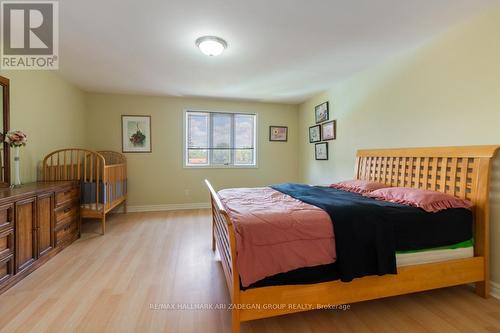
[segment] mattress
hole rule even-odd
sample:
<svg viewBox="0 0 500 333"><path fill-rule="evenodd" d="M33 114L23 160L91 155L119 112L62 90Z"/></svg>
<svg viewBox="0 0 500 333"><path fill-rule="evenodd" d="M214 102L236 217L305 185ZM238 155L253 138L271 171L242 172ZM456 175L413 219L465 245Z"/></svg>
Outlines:
<svg viewBox="0 0 500 333"><path fill-rule="evenodd" d="M440 249L424 251L419 251L411 253L397 253L396 258L397 266L402 267L412 265L432 263L437 262L441 262L450 260L470 258L474 256L474 249L472 245L468 247L452 249Z"/></svg>

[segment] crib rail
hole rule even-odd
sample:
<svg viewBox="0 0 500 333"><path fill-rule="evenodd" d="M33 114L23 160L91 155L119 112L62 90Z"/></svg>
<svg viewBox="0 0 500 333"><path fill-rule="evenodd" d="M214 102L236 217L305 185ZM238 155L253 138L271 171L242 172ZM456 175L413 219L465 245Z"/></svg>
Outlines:
<svg viewBox="0 0 500 333"><path fill-rule="evenodd" d="M42 166L42 181L66 181L75 180L87 182L94 182L103 179L102 169L105 164L105 161L103 156L96 152L88 150L76 148L69 149L63 149L52 152L44 158Z"/></svg>
<svg viewBox="0 0 500 333"><path fill-rule="evenodd" d="M126 164L126 158L123 154L113 151L106 151L102 150L104 151L98 151L98 153L102 155L104 157L106 165L122 164Z"/></svg>
<svg viewBox="0 0 500 333"><path fill-rule="evenodd" d="M106 181L104 185L106 190L106 195L105 210L108 211L112 209L121 203L127 195L127 183L126 164L113 164L111 165L106 165L104 168L104 178Z"/></svg>

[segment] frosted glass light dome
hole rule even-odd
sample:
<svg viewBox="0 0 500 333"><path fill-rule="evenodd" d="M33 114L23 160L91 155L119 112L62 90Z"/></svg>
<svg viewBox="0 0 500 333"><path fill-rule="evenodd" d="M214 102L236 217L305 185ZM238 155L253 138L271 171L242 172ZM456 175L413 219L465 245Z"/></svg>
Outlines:
<svg viewBox="0 0 500 333"><path fill-rule="evenodd" d="M200 51L206 55L211 56L217 56L221 54L227 47L227 42L219 37L211 36L204 36L196 39L196 44Z"/></svg>

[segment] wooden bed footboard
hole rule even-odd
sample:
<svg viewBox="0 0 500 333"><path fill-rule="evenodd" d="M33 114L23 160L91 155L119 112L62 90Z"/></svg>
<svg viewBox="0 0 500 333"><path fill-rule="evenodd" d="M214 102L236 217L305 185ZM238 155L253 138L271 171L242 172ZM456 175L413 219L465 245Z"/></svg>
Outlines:
<svg viewBox="0 0 500 333"><path fill-rule="evenodd" d="M226 210L216 192L208 180L204 180L210 192L212 213L212 249L214 252L217 248L221 258L221 261L233 307L231 311L232 315L232 332L235 333L239 332L240 322L240 312L236 306L241 303L239 298L240 292L240 288L239 275L236 262L236 246L234 226Z"/></svg>
<svg viewBox="0 0 500 333"><path fill-rule="evenodd" d="M398 275L367 276L345 283L338 280L314 284L270 286L241 290L237 265L237 257L234 226L222 202L209 181L204 180L211 194L212 217L212 250L217 247L231 298L232 308L232 333L240 333L240 322L291 313L335 306L350 303L464 284L475 283L477 294L483 297L489 297L489 192L491 161L499 146L472 146L470 147L447 147L365 150L358 151L355 169L355 179L373 180L394 186L402 186L435 190L468 199L474 203L474 238L475 242L474 257L427 264L420 264L398 268Z"/></svg>

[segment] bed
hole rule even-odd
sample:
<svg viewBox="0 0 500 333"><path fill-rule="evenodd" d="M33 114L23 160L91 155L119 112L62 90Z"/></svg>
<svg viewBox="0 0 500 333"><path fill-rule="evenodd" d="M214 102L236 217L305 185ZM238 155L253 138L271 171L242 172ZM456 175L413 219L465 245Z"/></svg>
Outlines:
<svg viewBox="0 0 500 333"><path fill-rule="evenodd" d="M49 154L44 158L41 169L43 181L67 181L72 180L80 182L80 213L82 218L96 218L101 220L101 232L104 236L106 225L106 215L112 210L122 204L126 214L127 208L126 204L127 198L127 165L125 156L120 153L112 151L94 151L76 148L69 148L55 151Z"/></svg>
<svg viewBox="0 0 500 333"><path fill-rule="evenodd" d="M463 147L406 148L396 149L364 150L357 151L354 179L375 181L392 186L411 187L439 191L473 202L473 254L469 245L465 250L453 251L455 257L445 253L451 249L443 249L435 258L405 259L401 266L398 261L397 274L374 275L355 278L348 282L337 280L306 283L302 280L294 283L289 276L280 283L276 280L266 283L255 284L250 288L242 287L237 262L238 262L235 226L223 202L208 180L205 180L211 195L212 211L212 250L218 249L232 304L232 333L239 333L241 322L319 308L445 287L473 283L477 294L487 298L489 294L489 189L491 161L499 146L470 146ZM308 304L312 307L288 306L267 306L271 304ZM324 272L328 272L329 266L324 265ZM311 272L306 271L306 277Z"/></svg>

